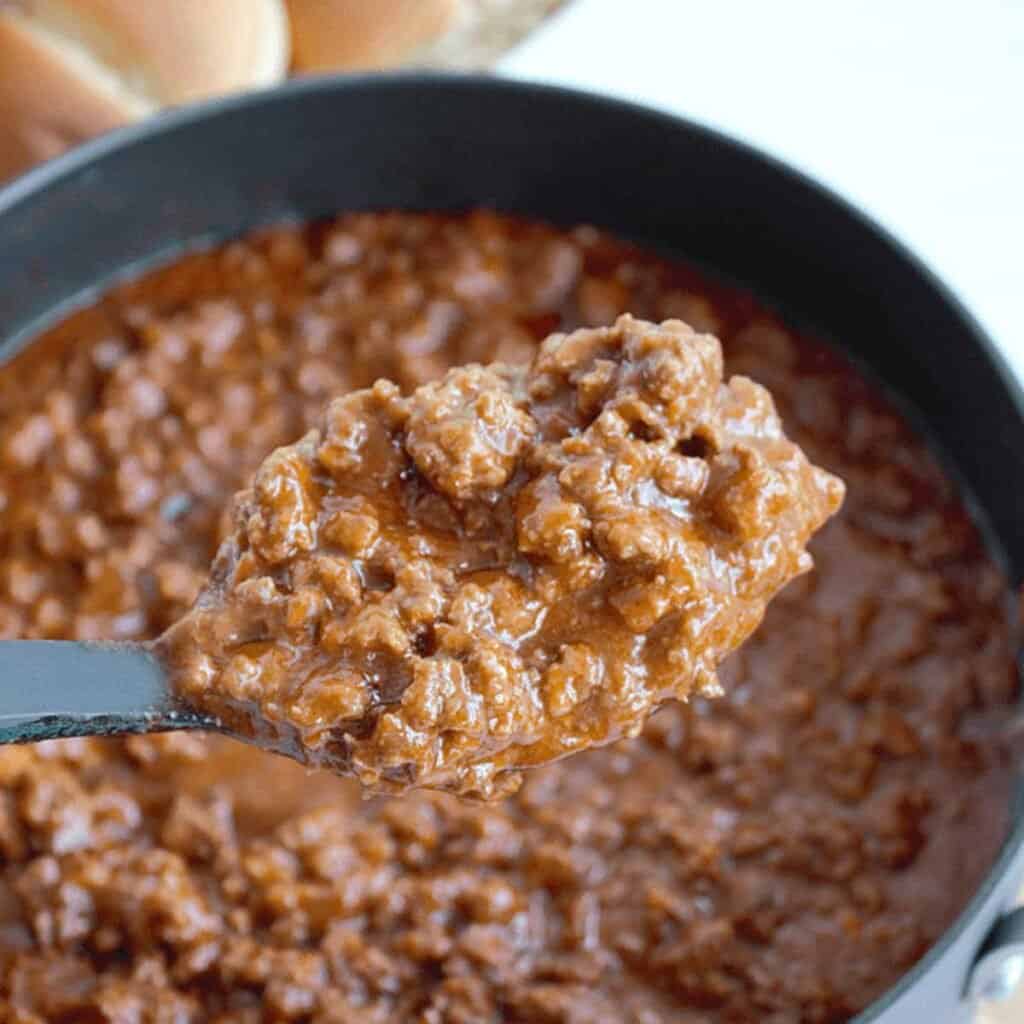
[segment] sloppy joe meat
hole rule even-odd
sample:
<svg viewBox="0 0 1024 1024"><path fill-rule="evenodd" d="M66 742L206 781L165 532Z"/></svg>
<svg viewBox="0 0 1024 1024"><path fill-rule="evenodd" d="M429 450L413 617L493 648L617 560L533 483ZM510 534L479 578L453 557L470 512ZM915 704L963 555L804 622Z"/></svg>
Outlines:
<svg viewBox="0 0 1024 1024"><path fill-rule="evenodd" d="M812 466L784 434L767 391L745 377L723 383L721 345L676 320L657 325L621 316L614 326L549 336L530 366L459 367L406 397L389 381L335 400L313 432L268 456L234 506L234 525L196 607L160 644L182 697L241 734L390 792L422 784L487 797L508 793L521 782L520 770L638 732L647 716L666 699L718 694L717 664L755 628L775 591L811 564L805 543L842 500L839 480Z"/></svg>
<svg viewBox="0 0 1024 1024"><path fill-rule="evenodd" d="M885 396L831 349L796 332L749 295L588 228L562 230L485 213L449 216L357 214L307 228L284 227L183 260L73 316L0 370L0 636L152 640L189 610L231 521L220 514L269 452L315 427L329 398L391 378L407 393L465 363L527 365L551 331L608 326L624 311L653 321L678 318L721 338L727 374L747 375L770 389L789 438L848 485L843 507L810 543L816 566L776 595L760 628L719 667L723 696L664 705L634 739L529 771L520 790L499 803L474 804L431 790L360 802L358 784L224 739L180 735L0 748L0 1007L18 1024L79 1021L262 1024L553 1022L841 1024L896 982L954 921L988 870L1004 836L1014 764L996 738L1017 696L1004 579L986 555L957 491Z"/></svg>

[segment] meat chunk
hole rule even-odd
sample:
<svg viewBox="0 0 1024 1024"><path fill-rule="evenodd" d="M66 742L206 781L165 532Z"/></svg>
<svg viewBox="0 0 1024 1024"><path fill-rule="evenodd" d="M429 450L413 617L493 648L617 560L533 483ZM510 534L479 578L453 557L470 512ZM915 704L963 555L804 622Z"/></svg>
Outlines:
<svg viewBox="0 0 1024 1024"><path fill-rule="evenodd" d="M549 336L528 368L463 366L406 397L386 381L333 402L317 430L269 456L234 505L234 530L220 549L210 581L195 609L160 642L183 696L233 729L305 761L356 776L367 788L388 791L426 785L489 798L517 788L520 770L635 733L663 701L720 693L715 667L757 627L773 594L810 566L807 540L840 505L843 484L810 462L784 435L769 393L745 377L724 382L720 343L676 320L657 325L622 315L614 326Z"/></svg>

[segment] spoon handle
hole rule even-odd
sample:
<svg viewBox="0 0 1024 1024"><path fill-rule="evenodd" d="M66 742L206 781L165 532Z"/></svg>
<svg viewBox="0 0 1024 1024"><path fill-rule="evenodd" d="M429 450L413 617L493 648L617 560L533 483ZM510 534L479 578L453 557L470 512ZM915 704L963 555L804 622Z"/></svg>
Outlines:
<svg viewBox="0 0 1024 1024"><path fill-rule="evenodd" d="M217 729L217 724L178 702L170 692L163 666L144 646L125 644L97 644L63 641L15 640L0 642L0 744L30 742L63 737L104 736L188 729Z"/></svg>

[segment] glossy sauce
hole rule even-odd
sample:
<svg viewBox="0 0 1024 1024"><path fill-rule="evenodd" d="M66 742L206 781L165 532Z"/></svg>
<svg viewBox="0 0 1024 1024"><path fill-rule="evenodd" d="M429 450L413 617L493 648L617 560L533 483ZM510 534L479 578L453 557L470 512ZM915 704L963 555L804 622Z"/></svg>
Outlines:
<svg viewBox="0 0 1024 1024"><path fill-rule="evenodd" d="M359 803L355 785L225 741L192 736L64 743L0 751L0 994L17 1021L391 1021L692 1022L842 1022L894 983L941 934L977 888L1003 837L1013 765L997 743L978 741L978 722L997 729L1016 694L1003 579L986 557L959 497L900 417L843 359L791 331L749 297L584 228L567 232L488 215L355 215L313 229L283 229L188 260L75 316L0 373L0 635L153 638L187 609L227 528L219 513L271 448L303 436L329 397L388 376L407 390L467 362L525 363L550 330L611 323L623 311L656 321L676 316L723 339L727 372L747 374L773 391L788 435L849 485L844 508L810 545L817 567L781 592L756 635L721 668L725 697L658 711L640 737L532 772L519 792L497 806L475 806L433 793Z"/></svg>
<svg viewBox="0 0 1024 1024"><path fill-rule="evenodd" d="M305 437L268 455L231 508L232 527L195 606L156 646L181 697L239 735L308 764L355 776L369 791L399 793L421 785L487 799L506 795L519 787L524 770L638 733L647 717L667 700L720 694L716 666L758 626L769 601L786 583L812 566L806 542L842 502L842 483L814 465L785 437L769 394L746 377L723 381L720 343L676 320L655 324L623 315L612 327L553 334L543 342L530 366L460 366L406 396L389 380L335 399Z"/></svg>

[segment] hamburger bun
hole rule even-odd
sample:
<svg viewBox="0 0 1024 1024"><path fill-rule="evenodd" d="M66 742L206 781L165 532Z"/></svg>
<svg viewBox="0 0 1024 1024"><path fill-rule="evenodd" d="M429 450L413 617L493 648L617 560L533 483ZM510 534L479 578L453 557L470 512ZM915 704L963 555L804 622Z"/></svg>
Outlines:
<svg viewBox="0 0 1024 1024"><path fill-rule="evenodd" d="M388 68L400 63L413 51L437 39L450 27L458 6L458 0L287 0L292 30L293 67L301 73Z"/></svg>
<svg viewBox="0 0 1024 1024"><path fill-rule="evenodd" d="M167 106L276 82L287 72L290 36L282 0L14 0L0 1L0 178L6 177L86 139Z"/></svg>

